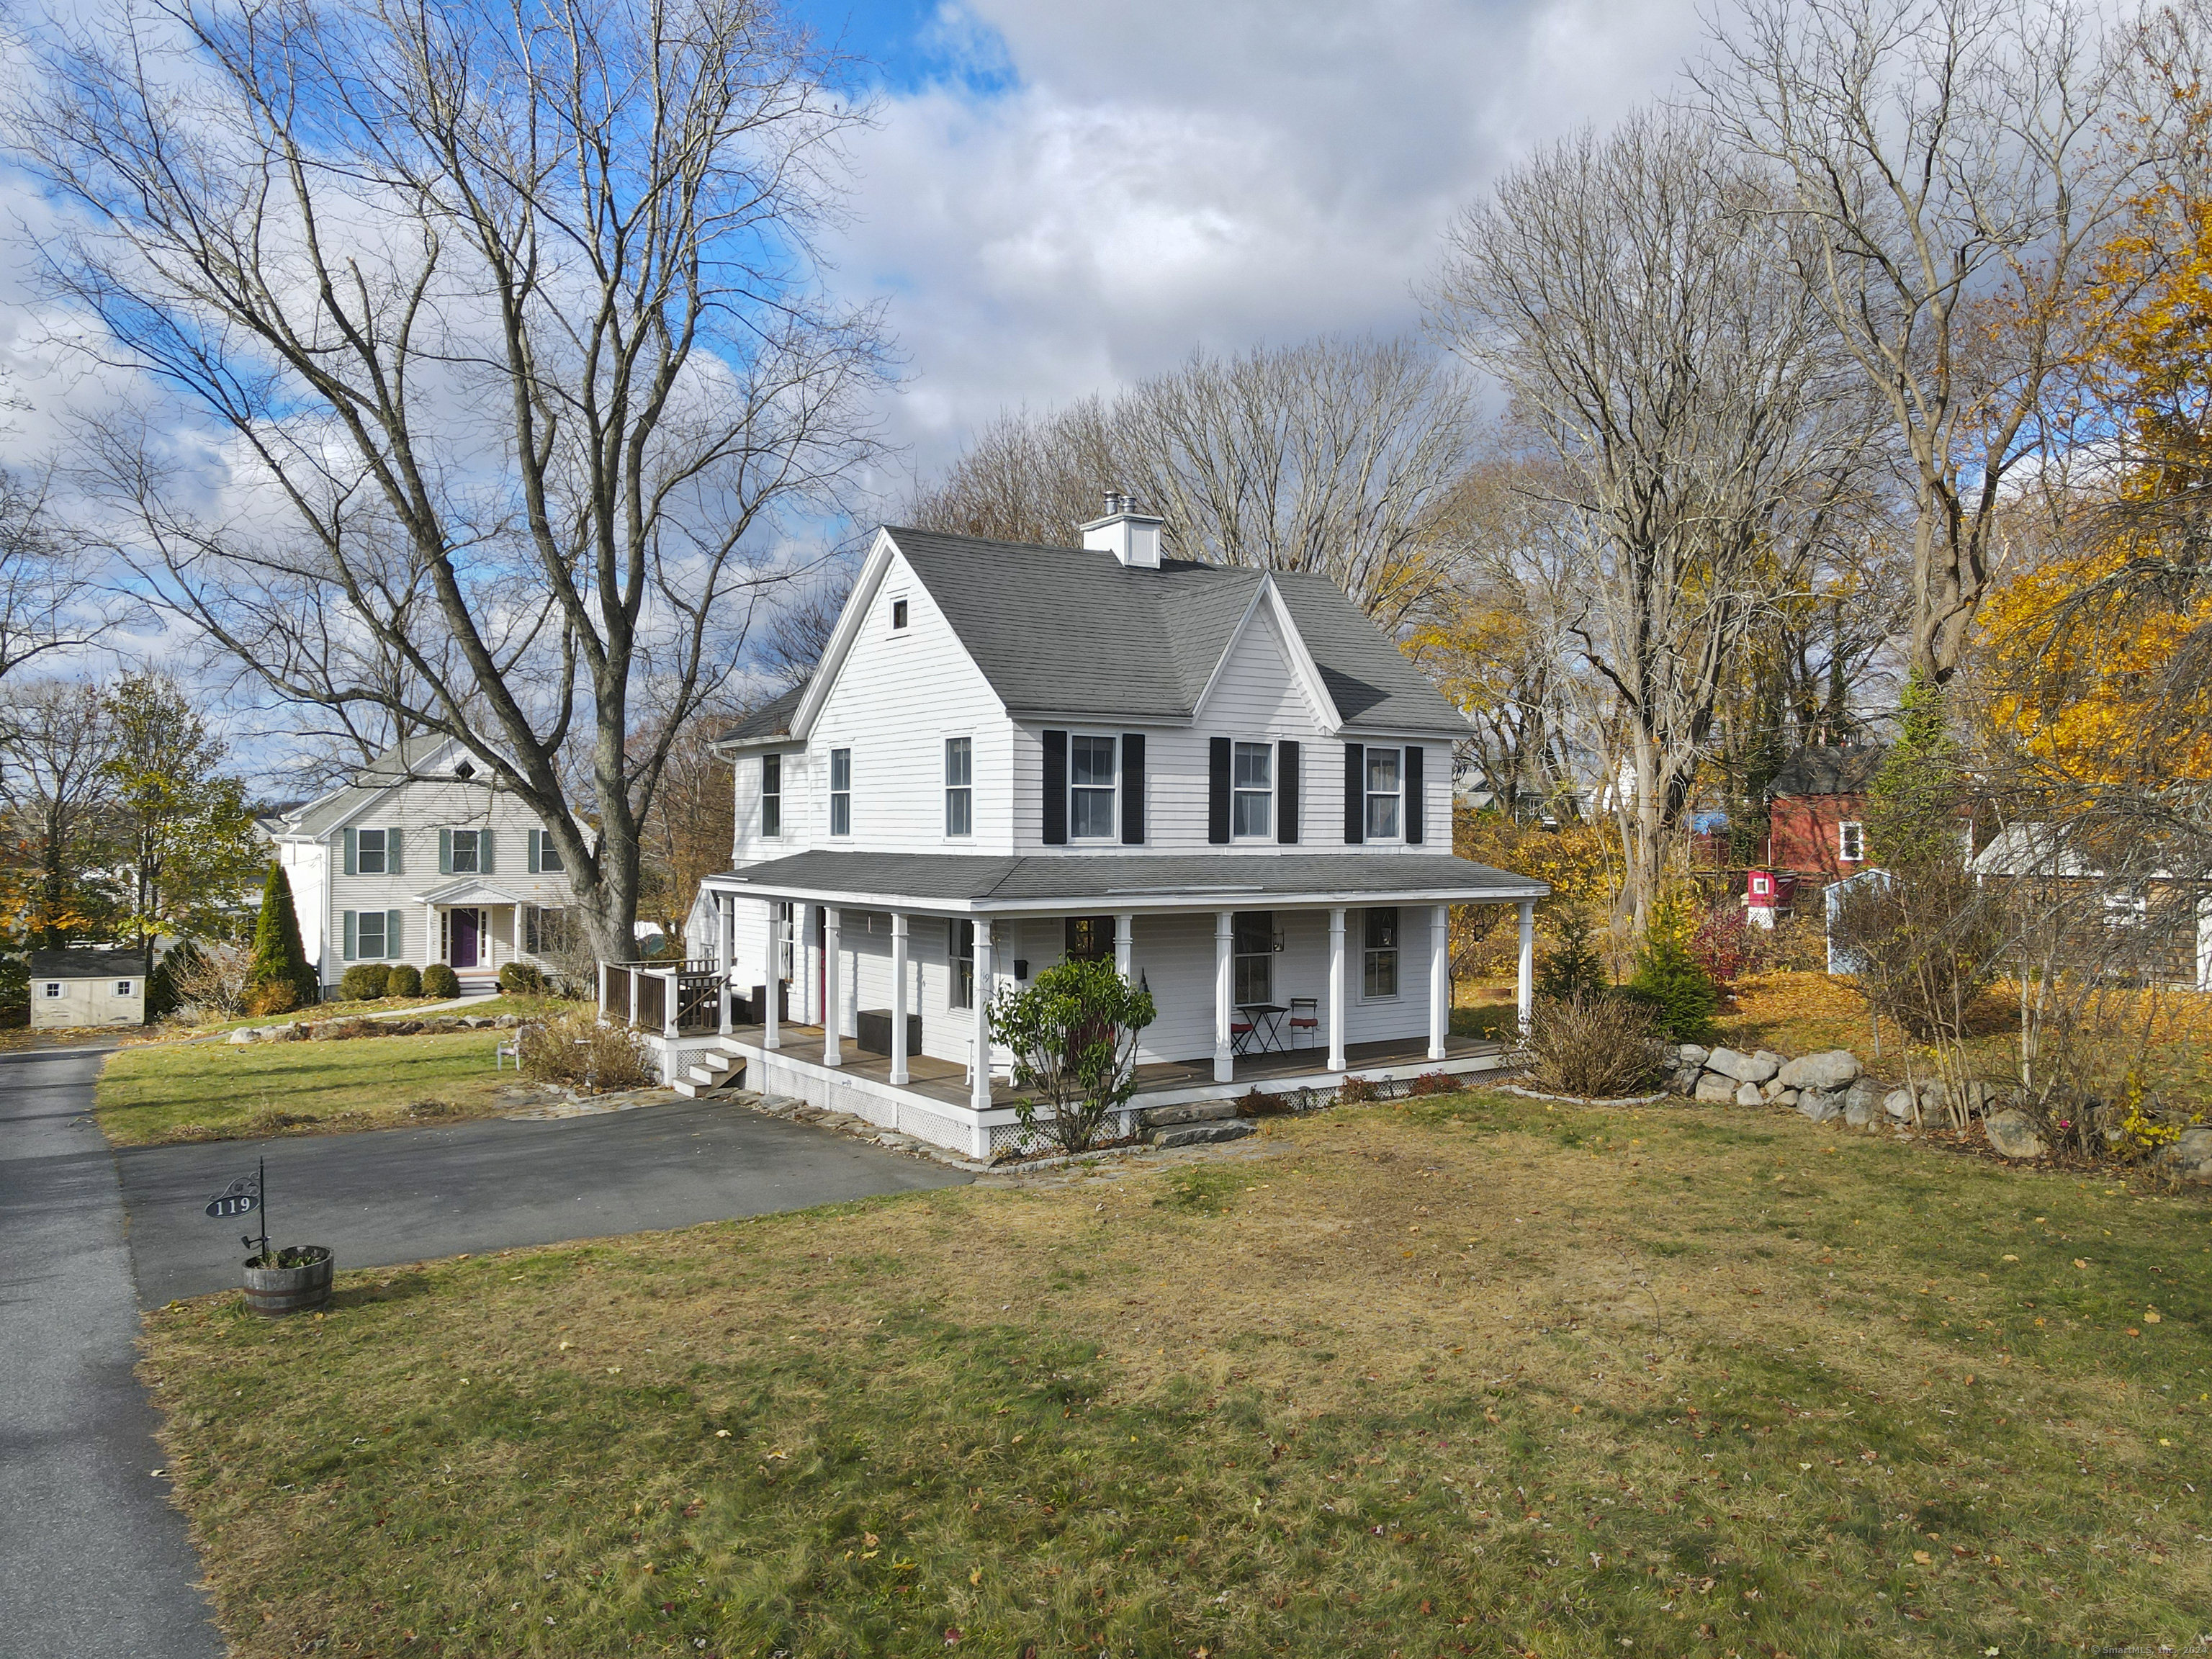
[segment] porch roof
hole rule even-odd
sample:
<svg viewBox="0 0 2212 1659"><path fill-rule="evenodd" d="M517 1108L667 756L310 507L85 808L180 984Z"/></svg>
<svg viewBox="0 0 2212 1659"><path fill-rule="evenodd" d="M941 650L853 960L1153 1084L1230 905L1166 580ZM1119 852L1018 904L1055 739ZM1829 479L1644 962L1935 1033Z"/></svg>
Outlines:
<svg viewBox="0 0 2212 1659"><path fill-rule="evenodd" d="M1048 911L1078 906L1103 910L1158 911L1272 905L1403 902L1492 902L1541 898L1551 891L1547 883L1443 854L1414 853L981 855L814 850L709 878L717 888L773 898L860 907L985 914Z"/></svg>
<svg viewBox="0 0 2212 1659"><path fill-rule="evenodd" d="M413 896L415 902L428 905L446 905L471 907L486 905L514 905L522 902L516 896L474 877L466 877L437 888Z"/></svg>

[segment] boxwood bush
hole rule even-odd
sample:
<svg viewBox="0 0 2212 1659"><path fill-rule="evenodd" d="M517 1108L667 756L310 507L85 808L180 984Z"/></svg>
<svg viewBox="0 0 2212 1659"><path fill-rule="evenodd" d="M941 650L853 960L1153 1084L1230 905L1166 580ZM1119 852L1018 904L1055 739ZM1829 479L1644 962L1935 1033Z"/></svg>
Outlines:
<svg viewBox="0 0 2212 1659"><path fill-rule="evenodd" d="M360 1001L380 1000L388 994L389 965L380 963L362 963L345 968L339 986L339 995L343 1000Z"/></svg>

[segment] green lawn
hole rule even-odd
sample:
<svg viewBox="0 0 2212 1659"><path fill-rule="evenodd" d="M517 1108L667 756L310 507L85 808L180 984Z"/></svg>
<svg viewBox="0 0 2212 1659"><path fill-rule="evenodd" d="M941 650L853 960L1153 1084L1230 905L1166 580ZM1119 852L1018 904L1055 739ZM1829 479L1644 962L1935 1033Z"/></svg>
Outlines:
<svg viewBox="0 0 2212 1659"><path fill-rule="evenodd" d="M1032 1188L970 1188L667 1234L345 1276L327 1317L264 1325L225 1295L155 1314L146 1350L172 1468L234 1650L244 1655L1689 1655L2035 1654L2196 1645L2212 1624L2212 1202L2191 1194L2009 1169L1920 1144L1829 1133L1794 1117L1672 1106L1608 1110L1462 1095L1269 1123L1228 1158Z"/></svg>
<svg viewBox="0 0 2212 1659"><path fill-rule="evenodd" d="M448 1034L315 1042L143 1045L125 1049L109 1058L97 1086L94 1113L112 1144L134 1145L260 1135L289 1131L369 1128L479 1115L500 1109L497 1085L520 1081L513 1067L495 1073L495 1048L507 1034L488 1030Z"/></svg>

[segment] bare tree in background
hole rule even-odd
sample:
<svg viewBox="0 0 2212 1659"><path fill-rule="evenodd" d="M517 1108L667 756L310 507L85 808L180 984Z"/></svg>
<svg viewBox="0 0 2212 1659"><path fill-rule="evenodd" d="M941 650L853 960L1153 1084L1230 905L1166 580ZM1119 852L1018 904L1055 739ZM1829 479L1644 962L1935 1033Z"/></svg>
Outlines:
<svg viewBox="0 0 2212 1659"><path fill-rule="evenodd" d="M513 0L505 7L392 9L368 0L178 1L111 19L56 23L34 38L35 70L7 112L15 155L80 227L46 248L52 289L105 334L98 349L177 399L85 434L87 481L133 522L125 546L161 598L289 701L459 739L490 779L537 813L560 850L603 956L631 954L641 833L678 737L736 664L752 600L785 574L746 550L787 510L822 506L874 445L863 406L881 382L876 319L819 304L811 238L840 204L842 137L859 117L830 84L838 67L762 0ZM171 459L179 422L222 434L234 472L214 495Z"/></svg>
<svg viewBox="0 0 2212 1659"><path fill-rule="evenodd" d="M1668 836L1679 820L1712 734L1716 706L1735 653L1808 544L1825 536L1861 465L1850 400L1838 395L1827 331L1811 297L1793 280L1761 179L1720 155L1710 132L1688 122L1638 115L1602 141L1589 134L1538 155L1458 219L1432 300L1434 325L1460 352L1505 384L1517 416L1542 435L1559 457L1587 543L1579 575L1586 605L1571 630L1624 715L1634 789L1607 788L1620 824L1628 875L1624 899L1640 930L1656 892Z"/></svg>
<svg viewBox="0 0 2212 1659"><path fill-rule="evenodd" d="M5 469L0 469L0 683L39 656L88 643L111 624L109 618L85 614L88 585L82 560L54 534L42 494ZM0 703L0 738L10 725L5 703Z"/></svg>
<svg viewBox="0 0 2212 1659"><path fill-rule="evenodd" d="M115 787L107 767L117 749L117 735L101 686L80 680L42 680L9 689L10 720L0 753L0 809L11 868L0 872L0 932L27 945L54 949L80 937L103 938L129 908L102 880L118 860L111 838Z"/></svg>
<svg viewBox="0 0 2212 1659"><path fill-rule="evenodd" d="M1385 627L1396 628L1449 577L1433 532L1435 515L1471 459L1477 425L1473 394L1456 369L1408 340L1328 339L1225 358L1200 353L1174 371L1139 381L1107 402L1094 398L1048 415L1011 414L985 430L943 482L917 496L910 513L917 526L1006 539L1066 544L1083 520L1097 516L1102 490L1122 489L1162 518L1175 556L1329 576Z"/></svg>
<svg viewBox="0 0 2212 1659"><path fill-rule="evenodd" d="M1940 686L1958 670L1996 561L1995 530L2008 473L2042 447L2038 421L2047 383L2073 347L2068 331L2091 264L2145 152L2113 146L2109 129L2123 111L2124 39L2108 46L2091 11L2026 0L1755 0L1730 14L1699 80L1705 102L1736 149L1781 170L1796 269L1887 411L1915 489L1911 667Z"/></svg>

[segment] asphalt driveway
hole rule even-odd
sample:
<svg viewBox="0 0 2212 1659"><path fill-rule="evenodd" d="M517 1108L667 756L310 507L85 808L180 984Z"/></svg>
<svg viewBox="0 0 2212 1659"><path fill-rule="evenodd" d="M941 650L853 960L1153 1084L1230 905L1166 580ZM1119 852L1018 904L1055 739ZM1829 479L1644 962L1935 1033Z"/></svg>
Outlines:
<svg viewBox="0 0 2212 1659"><path fill-rule="evenodd" d="M133 1373L138 1323L114 1163L88 1112L104 1049L42 1049L0 1054L0 1651L27 1656L114 1656L116 1659L216 1659L223 1646L194 1587L199 1572L181 1515L170 1505L149 1406Z"/></svg>
<svg viewBox="0 0 2212 1659"><path fill-rule="evenodd" d="M340 1270L685 1225L966 1182L966 1173L709 1098L599 1115L548 1121L485 1120L442 1127L116 1151L140 1304L147 1307L237 1285L241 1223L210 1221L204 1213L208 1200L265 1157L271 1242L330 1245Z"/></svg>

